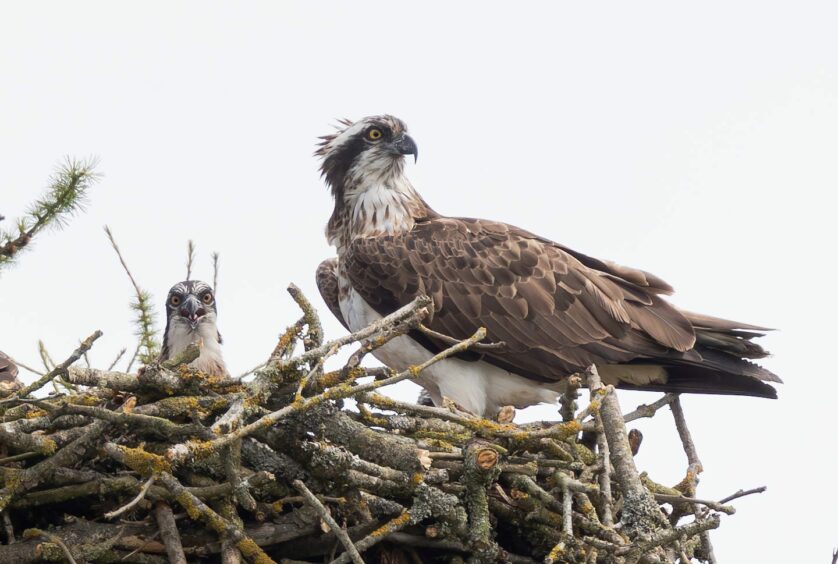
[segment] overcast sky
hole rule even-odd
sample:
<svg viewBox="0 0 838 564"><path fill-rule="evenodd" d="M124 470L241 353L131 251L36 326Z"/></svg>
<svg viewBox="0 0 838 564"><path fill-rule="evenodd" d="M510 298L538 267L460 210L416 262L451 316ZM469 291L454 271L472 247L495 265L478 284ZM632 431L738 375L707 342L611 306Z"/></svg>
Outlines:
<svg viewBox="0 0 838 564"><path fill-rule="evenodd" d="M834 352L836 204L838 137L838 12L834 3L706 2L527 4L456 3L104 2L4 2L0 15L0 212L13 219L41 192L54 165L65 155L98 155L104 177L92 192L90 207L63 231L44 234L13 270L0 274L0 349L34 365L39 337L59 359L96 328L105 331L91 357L104 366L122 346L132 347L131 288L101 229L110 224L136 277L161 306L169 286L183 278L186 240L198 244L197 277L211 279L210 251L220 251L219 320L230 370L236 374L266 358L280 330L300 315L284 289L292 280L320 305L313 274L318 262L332 253L322 233L332 205L312 155L317 136L328 133L335 118L391 113L405 119L422 157L406 171L431 206L444 214L502 219L592 255L653 271L676 287L675 303L684 308L782 329L762 340L775 355L764 364L784 378L779 401L739 398L686 397L684 406L704 466L699 496L716 500L741 488L768 485L767 493L742 499L713 538L721 562L827 562L838 539L836 436ZM637 425L646 436L637 464L660 482L675 484L686 467L668 411ZM626 410L656 395L624 392L619 397ZM337 337L343 330L321 307L328 335ZM523 416L556 418L556 408L543 406ZM406 384L392 393L413 400L417 388Z"/></svg>

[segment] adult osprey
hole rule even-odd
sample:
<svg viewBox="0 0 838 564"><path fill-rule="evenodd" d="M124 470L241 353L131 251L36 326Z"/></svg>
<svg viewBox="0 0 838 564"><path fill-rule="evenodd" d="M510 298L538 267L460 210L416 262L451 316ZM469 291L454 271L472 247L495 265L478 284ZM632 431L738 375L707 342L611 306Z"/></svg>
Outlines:
<svg viewBox="0 0 838 564"><path fill-rule="evenodd" d="M169 360L182 352L191 344L196 343L201 347L200 356L189 365L211 375L229 377L221 352L222 339L216 325L217 319L216 302L212 287L201 281L193 280L176 283L170 290L166 302L167 321L162 349L160 357L161 361Z"/></svg>
<svg viewBox="0 0 838 564"><path fill-rule="evenodd" d="M401 120L388 115L368 117L357 122L343 121L338 132L324 137L316 154L322 157L321 171L336 203L326 230L329 242L335 246L339 257L322 262L317 271L318 288L330 309L349 330L357 330L425 293L433 299L433 313L424 323L434 331L462 340L484 326L488 333L487 341L502 344L479 354L470 353L435 364L416 378L438 406L446 396L471 412L492 416L502 405L524 406L556 400L564 378L595 363L604 381L627 389L745 395L776 398L776 390L765 382L781 382L776 375L744 359L765 357L767 352L752 341L764 328L678 310L660 296L673 292L668 284L650 273L590 257L522 229L496 221L441 216L430 208L404 175L404 155L417 156L417 147ZM416 331L388 342L372 354L395 370L420 363L447 346L446 342Z"/></svg>

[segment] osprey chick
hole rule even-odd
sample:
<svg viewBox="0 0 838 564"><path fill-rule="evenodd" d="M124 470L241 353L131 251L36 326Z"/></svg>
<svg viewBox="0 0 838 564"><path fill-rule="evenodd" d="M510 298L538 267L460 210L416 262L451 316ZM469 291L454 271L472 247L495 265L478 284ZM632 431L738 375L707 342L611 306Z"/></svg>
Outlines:
<svg viewBox="0 0 838 564"><path fill-rule="evenodd" d="M221 336L216 326L217 316L215 297L212 288L205 282L193 280L176 283L170 290L166 302L167 321L160 360L165 361L177 356L191 344L196 343L201 347L200 356L189 365L210 375L229 377L221 352Z"/></svg>
<svg viewBox="0 0 838 564"><path fill-rule="evenodd" d="M492 416L504 404L519 407L555 401L565 378L595 363L604 381L626 389L745 395L776 398L776 390L765 382L781 382L777 376L745 359L766 357L766 351L751 341L765 329L676 309L660 296L673 292L671 286L650 273L590 257L522 229L496 221L441 216L427 205L404 175L404 156L417 154L417 147L401 120L387 115L368 117L354 123L345 120L337 133L323 137L316 154L322 157L321 171L336 203L326 230L329 242L335 246L339 257L322 262L317 272L318 287L329 308L348 329L355 331L424 294L433 299L433 315L424 322L434 331L464 340L481 327L488 329L487 341L504 344L481 354L468 353L439 362L422 372L416 381L427 390L435 404L440 405L444 395L471 412ZM424 361L448 345L417 331L394 339L372 353L381 361L398 371Z"/></svg>

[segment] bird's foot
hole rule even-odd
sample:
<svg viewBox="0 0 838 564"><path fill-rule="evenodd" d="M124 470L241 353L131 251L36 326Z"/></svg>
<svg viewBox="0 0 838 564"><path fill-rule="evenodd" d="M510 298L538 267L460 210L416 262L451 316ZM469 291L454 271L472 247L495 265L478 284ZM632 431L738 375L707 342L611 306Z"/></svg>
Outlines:
<svg viewBox="0 0 838 564"><path fill-rule="evenodd" d="M507 424L512 423L515 417L516 413L515 407L511 405L507 405L502 407L501 407L495 417L497 422L503 424Z"/></svg>
<svg viewBox="0 0 838 564"><path fill-rule="evenodd" d="M442 407L452 412L452 413L470 416L476 416L476 415L455 402L446 396L442 396Z"/></svg>

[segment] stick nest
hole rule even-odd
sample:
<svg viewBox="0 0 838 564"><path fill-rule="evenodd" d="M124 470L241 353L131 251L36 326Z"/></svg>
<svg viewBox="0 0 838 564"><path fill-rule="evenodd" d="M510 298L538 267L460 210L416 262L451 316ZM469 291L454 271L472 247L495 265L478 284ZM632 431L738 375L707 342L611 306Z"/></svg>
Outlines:
<svg viewBox="0 0 838 564"><path fill-rule="evenodd" d="M65 361L35 383L0 400L0 507L2 522L0 562L338 562L514 562L669 562L714 561L707 531L719 526L721 513L733 514L733 507L694 498L700 466L677 397L670 395L623 416L614 390L601 384L594 368L570 379L561 403L561 422L520 425L510 423L515 410L506 407L495 420L485 420L450 405L435 407L395 401L376 392L379 387L415 377L429 365L471 347L483 338L483 331L403 373L361 367L364 357L391 339L417 329L428 314L429 300L421 298L364 330L326 343L315 311L297 288L290 288L304 315L284 332L264 366L242 382L205 374L188 367L200 352L195 345L174 361L148 364L135 374L70 366L90 349L99 332L90 337ZM625 422L649 415L670 404L689 460L684 481L667 488L638 473L633 460L642 438L636 430L626 434ZM64 383L66 392L38 399L30 395L55 378ZM326 361L344 347L355 347L344 366L327 372ZM591 390L591 403L580 412L575 403L583 383Z"/></svg>

